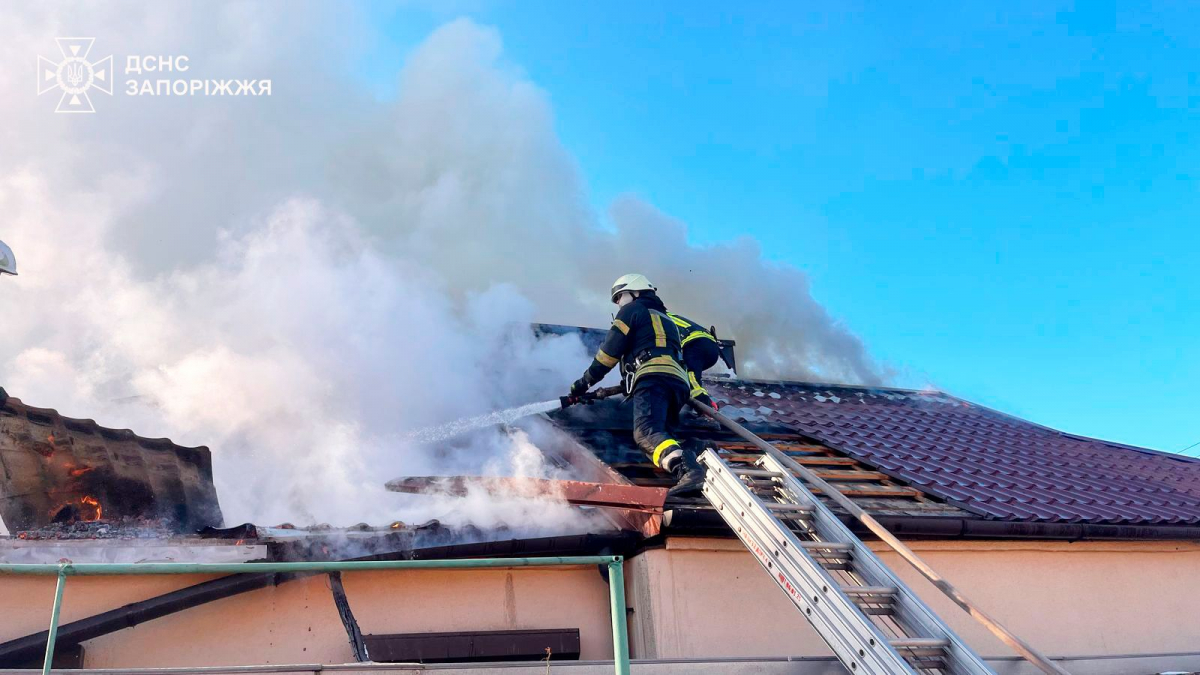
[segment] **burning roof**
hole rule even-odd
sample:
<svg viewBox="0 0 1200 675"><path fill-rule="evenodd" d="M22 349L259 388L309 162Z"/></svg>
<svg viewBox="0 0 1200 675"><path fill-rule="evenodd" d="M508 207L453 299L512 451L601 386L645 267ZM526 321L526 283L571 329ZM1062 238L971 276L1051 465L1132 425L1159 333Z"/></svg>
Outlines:
<svg viewBox="0 0 1200 675"><path fill-rule="evenodd" d="M10 530L23 530L93 521L141 520L154 525L158 520L175 530L186 531L221 524L222 518L212 478L211 454L206 447L184 448L166 439L140 438L131 431L105 428L93 421L65 417L53 410L28 406L0 389L0 515Z"/></svg>
<svg viewBox="0 0 1200 675"><path fill-rule="evenodd" d="M1171 536L1171 525L1193 534L1200 516L1200 460L1063 433L940 392L779 381L757 381L714 377L706 385L725 413L776 443L796 447L793 456L817 467L844 462L857 467L857 472L843 477L838 488L871 513L936 519L957 518L1000 522L1156 526L1156 536ZM613 402L551 415L557 424L569 430L604 462L641 485L665 485L669 482L652 468L628 434L632 419L628 407ZM709 422L686 416L679 436L697 439L724 454L737 453L736 446ZM927 499L906 499L900 489L916 490Z"/></svg>
<svg viewBox="0 0 1200 675"><path fill-rule="evenodd" d="M1155 526L1155 537L1195 531L1200 518L1200 461L1055 431L938 392L791 382L764 382L717 377L708 386L725 413L763 435L802 464L808 465L874 515L941 522L1094 524L1098 527ZM221 525L208 448L183 448L163 439L148 439L21 403L0 391L0 513L11 530L40 530L52 539L113 537L92 521L112 522L122 537L134 531L184 532ZM615 529L651 536L708 509L703 503L655 503L637 490L666 488L671 480L648 463L631 439L629 406L614 401L550 414L553 423L570 433L541 452L594 492L598 487L632 499L632 504L605 504ZM744 446L710 421L690 416L680 434L735 461L743 461ZM426 540L464 541L462 533L447 534L442 527L393 528L389 535ZM392 487L423 493L447 480L411 478ZM335 536L379 540L388 551L398 547L383 531ZM320 540L330 533L309 530L294 533L302 539ZM506 532L464 537L474 541L505 538ZM554 490L573 487L569 481L558 481Z"/></svg>

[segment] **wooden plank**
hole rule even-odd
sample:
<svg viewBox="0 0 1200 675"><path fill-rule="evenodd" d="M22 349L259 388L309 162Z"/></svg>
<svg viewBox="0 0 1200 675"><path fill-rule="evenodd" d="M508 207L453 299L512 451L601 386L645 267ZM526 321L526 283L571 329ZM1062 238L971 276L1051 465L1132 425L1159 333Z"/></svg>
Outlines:
<svg viewBox="0 0 1200 675"><path fill-rule="evenodd" d="M762 455L736 454L729 454L721 453L721 457L727 461L733 463L737 463L752 464L762 457Z"/></svg>
<svg viewBox="0 0 1200 675"><path fill-rule="evenodd" d="M796 457L795 460L798 464L816 466L821 465L832 466L836 465L845 466L853 466L858 465L858 461L852 458L844 457Z"/></svg>
<svg viewBox="0 0 1200 675"><path fill-rule="evenodd" d="M889 478L886 474L872 471L824 471L818 470L813 472L820 478L827 481L883 481Z"/></svg>
<svg viewBox="0 0 1200 675"><path fill-rule="evenodd" d="M799 456L793 458L797 463L808 466L855 466L859 465L858 461L852 458L840 457L807 457ZM722 458L730 462L734 462L753 463L763 456L760 454L729 454L721 453Z"/></svg>
<svg viewBox="0 0 1200 675"><path fill-rule="evenodd" d="M388 482L385 487L390 491L417 494L445 494L464 497L473 489L496 495L520 498L555 498L574 505L582 505L647 510L661 510L666 498L666 489L623 484L603 483L592 483L564 480L550 480L529 478L464 476L426 477L403 477Z"/></svg>
<svg viewBox="0 0 1200 675"><path fill-rule="evenodd" d="M773 445L782 451L789 454L794 453L828 453L832 451L827 446L798 443L786 443L778 442ZM751 444L734 441L716 443L720 448L742 450L752 450L757 451L758 449Z"/></svg>
<svg viewBox="0 0 1200 675"><path fill-rule="evenodd" d="M861 497L884 497L920 499L925 495L915 488L898 487L893 488L877 487L855 488L849 486L839 486L838 491L850 498ZM819 489L810 487L810 491L816 494L822 494Z"/></svg>

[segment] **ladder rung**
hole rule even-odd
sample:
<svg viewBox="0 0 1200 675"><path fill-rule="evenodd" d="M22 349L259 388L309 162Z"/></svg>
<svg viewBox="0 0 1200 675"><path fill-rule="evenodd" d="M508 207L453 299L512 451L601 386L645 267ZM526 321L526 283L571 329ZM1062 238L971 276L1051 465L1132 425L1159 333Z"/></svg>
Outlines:
<svg viewBox="0 0 1200 675"><path fill-rule="evenodd" d="M765 505L768 510L774 512L788 512L811 513L814 509L813 505L803 504L777 503L767 503Z"/></svg>
<svg viewBox="0 0 1200 675"><path fill-rule="evenodd" d="M944 648L949 646L949 640L941 638L897 638L889 640L889 644L895 648L919 648L923 649L936 648Z"/></svg>
<svg viewBox="0 0 1200 675"><path fill-rule="evenodd" d="M731 472L739 476L757 477L766 478L773 478L782 477L783 473L761 469L749 469L731 468Z"/></svg>
<svg viewBox="0 0 1200 675"><path fill-rule="evenodd" d="M826 549L834 551L845 551L854 549L851 544L831 542L807 541L800 542L800 547L807 549Z"/></svg>
<svg viewBox="0 0 1200 675"><path fill-rule="evenodd" d="M897 591L896 587L880 586L841 586L840 590L847 595L854 596L882 596L886 595L888 596L895 595Z"/></svg>
<svg viewBox="0 0 1200 675"><path fill-rule="evenodd" d="M940 638L896 638L887 640L891 646L899 651L908 661L919 669L940 668L945 656L945 648L949 647L949 640Z"/></svg>
<svg viewBox="0 0 1200 675"><path fill-rule="evenodd" d="M793 466L768 453L742 465L732 465L711 449L705 453L704 464L710 468L704 491L722 517L828 643L840 643L848 649L837 653L846 670L879 675L901 672L940 672L958 675L989 675L988 667L898 581L875 555L845 527L823 499L808 496L812 486L794 479ZM864 470L856 461L824 455L808 455L814 473L836 483L836 489L854 496L886 492L887 496L918 497L919 491L891 484L883 472ZM737 453L739 459L751 459L753 450ZM809 589L813 594L806 599L801 589ZM727 445L726 452L743 448Z"/></svg>

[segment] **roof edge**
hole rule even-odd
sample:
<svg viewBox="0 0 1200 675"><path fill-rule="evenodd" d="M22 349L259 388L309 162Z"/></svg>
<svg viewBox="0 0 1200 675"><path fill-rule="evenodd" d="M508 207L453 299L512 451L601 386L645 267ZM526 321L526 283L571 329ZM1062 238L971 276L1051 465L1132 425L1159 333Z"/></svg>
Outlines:
<svg viewBox="0 0 1200 675"><path fill-rule="evenodd" d="M124 436L150 449L160 449L165 443L182 450L210 452L209 446L183 446L166 437L154 438L142 436L128 428L122 429L104 426L89 418L75 418L64 415L52 408L43 408L27 404L20 399L10 395L0 386L0 410L7 410L13 414L23 414L30 413L61 422L78 430L93 433L104 433Z"/></svg>

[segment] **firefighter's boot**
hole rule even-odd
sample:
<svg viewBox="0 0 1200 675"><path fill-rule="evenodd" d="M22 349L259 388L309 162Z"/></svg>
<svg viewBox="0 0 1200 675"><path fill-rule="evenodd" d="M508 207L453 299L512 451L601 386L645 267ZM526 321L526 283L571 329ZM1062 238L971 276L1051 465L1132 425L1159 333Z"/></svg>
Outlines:
<svg viewBox="0 0 1200 675"><path fill-rule="evenodd" d="M694 450L687 448L683 450L681 459L675 462L671 470L672 475L677 479L676 485L668 490L667 497L692 497L699 496L705 480L705 469L698 461Z"/></svg>

